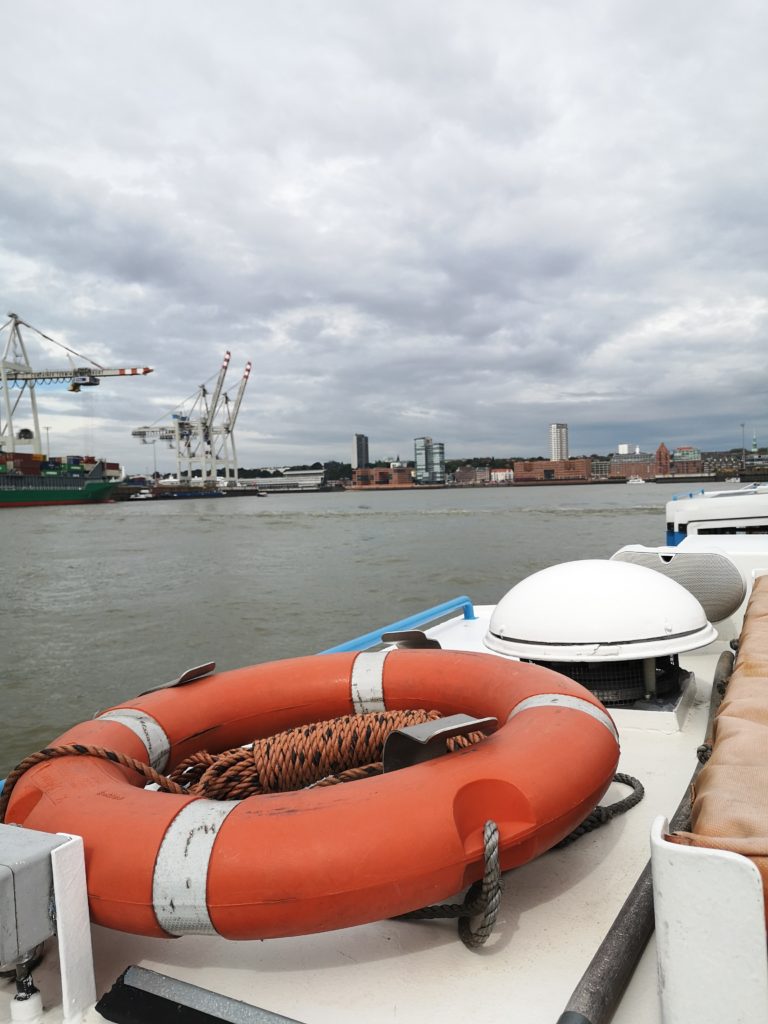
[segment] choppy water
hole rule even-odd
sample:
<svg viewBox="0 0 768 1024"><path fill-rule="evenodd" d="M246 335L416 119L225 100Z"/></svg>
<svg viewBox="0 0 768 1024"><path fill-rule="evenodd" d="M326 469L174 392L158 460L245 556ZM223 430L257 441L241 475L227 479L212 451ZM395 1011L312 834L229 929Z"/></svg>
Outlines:
<svg viewBox="0 0 768 1024"><path fill-rule="evenodd" d="M317 651L465 592L478 603L495 603L515 582L543 566L574 558L607 557L624 543L664 543L664 504L680 485L648 485L644 488L621 485L288 495L212 500L119 503L103 506L3 510L0 676L0 779L26 754L46 744L68 726L202 662L213 661L222 669Z"/></svg>

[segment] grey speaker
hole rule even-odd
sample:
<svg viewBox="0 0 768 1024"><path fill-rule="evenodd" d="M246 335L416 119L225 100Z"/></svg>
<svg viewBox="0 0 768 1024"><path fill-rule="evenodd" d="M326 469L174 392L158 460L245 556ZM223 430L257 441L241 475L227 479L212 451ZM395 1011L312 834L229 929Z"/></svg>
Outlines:
<svg viewBox="0 0 768 1024"><path fill-rule="evenodd" d="M741 573L731 560L723 554L715 552L680 552L673 548L648 548L640 546L628 546L613 554L612 559L640 565L654 570L682 585L700 601L709 622L717 622L728 617L740 606L746 596L746 585Z"/></svg>

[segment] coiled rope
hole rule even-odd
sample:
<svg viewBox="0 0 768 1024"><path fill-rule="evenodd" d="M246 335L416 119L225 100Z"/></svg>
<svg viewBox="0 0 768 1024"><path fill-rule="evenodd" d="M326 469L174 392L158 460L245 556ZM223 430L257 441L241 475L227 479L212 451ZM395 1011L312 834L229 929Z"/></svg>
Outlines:
<svg viewBox="0 0 768 1024"><path fill-rule="evenodd" d="M203 751L193 755L178 765L169 778L189 793L200 794L212 799L240 799L254 794L291 791L309 786L321 786L350 781L381 773L384 743L391 732L443 717L436 711L408 710L364 713L346 716L298 727L255 742L249 748L237 748L215 756ZM484 739L484 734L477 732L466 736L454 737L446 741L446 751L451 752Z"/></svg>

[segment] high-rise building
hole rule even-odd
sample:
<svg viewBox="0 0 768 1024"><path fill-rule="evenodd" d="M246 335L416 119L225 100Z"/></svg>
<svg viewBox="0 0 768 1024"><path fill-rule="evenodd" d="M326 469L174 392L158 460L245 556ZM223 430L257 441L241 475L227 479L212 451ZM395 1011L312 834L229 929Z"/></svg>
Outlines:
<svg viewBox="0 0 768 1024"><path fill-rule="evenodd" d="M369 440L367 435L356 433L353 438L352 459L352 469L366 468L369 464Z"/></svg>
<svg viewBox="0 0 768 1024"><path fill-rule="evenodd" d="M440 442L435 442L429 437L420 437L415 439L415 478L417 483L426 484L445 484L445 463L444 444Z"/></svg>
<svg viewBox="0 0 768 1024"><path fill-rule="evenodd" d="M440 442L434 442L432 448L432 482L436 484L445 484L445 458L444 443Z"/></svg>
<svg viewBox="0 0 768 1024"><path fill-rule="evenodd" d="M568 445L568 426L564 423L552 423L549 428L550 432L550 461L560 461L567 460L569 456Z"/></svg>

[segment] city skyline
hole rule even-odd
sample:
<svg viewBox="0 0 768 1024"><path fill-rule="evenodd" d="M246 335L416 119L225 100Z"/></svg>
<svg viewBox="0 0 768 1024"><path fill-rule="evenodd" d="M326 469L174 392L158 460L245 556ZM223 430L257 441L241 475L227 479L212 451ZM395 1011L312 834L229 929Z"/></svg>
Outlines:
<svg viewBox="0 0 768 1024"><path fill-rule="evenodd" d="M569 427L567 423L550 423L548 427L548 454L510 451L500 454L465 452L447 457L447 461L454 462L464 459L493 458L503 461L513 459L539 459L547 457L554 460L561 458L582 458L594 455L605 457L626 455L632 453L652 454L660 444L667 444L663 439L656 439L644 446L636 442L616 441L610 447L595 451L580 450L578 455L571 455ZM356 468L355 455L365 454L364 460L358 462L359 465L396 463L402 461L415 461L407 458L402 460L400 454L389 451L383 454L376 454L374 441L374 457L371 456L370 436L366 434L354 433L352 445L352 456L349 461L352 468ZM724 452L741 450L742 445L732 445L726 448L707 448L703 445L692 443L689 439L679 445L668 446L674 451L693 447L700 451L713 451ZM744 439L744 451L755 453L761 449L754 431L748 442ZM344 463L348 460L341 458L332 458L325 460L312 460ZM414 443L424 439L432 444L432 437L414 438Z"/></svg>
<svg viewBox="0 0 768 1024"><path fill-rule="evenodd" d="M427 437L414 439L414 443L425 440L441 450L441 460L443 467L448 463L453 464L488 461L507 463L527 461L549 461L549 455L531 454L516 452L492 456L487 453L474 453L459 455L446 454L444 445ZM612 448L597 452L580 452L576 455L568 455L569 460L588 460L593 457L621 460L625 457L645 456L654 457L660 447L668 448L662 440L646 448L636 445L619 442ZM741 445L723 449L708 449L694 445L682 444L668 449L670 455L676 454L681 457L686 453L695 452L702 456L715 454L725 456L732 455L738 458L741 454L752 455L768 451L768 446L760 448L754 440L742 450ZM352 462L342 459L311 459L307 458L294 464L278 464L242 467L242 468L275 471L282 471L300 466L308 466L328 464L347 465L354 469ZM416 465L417 455L415 449L413 455L405 458L390 454L368 459L370 466Z"/></svg>

